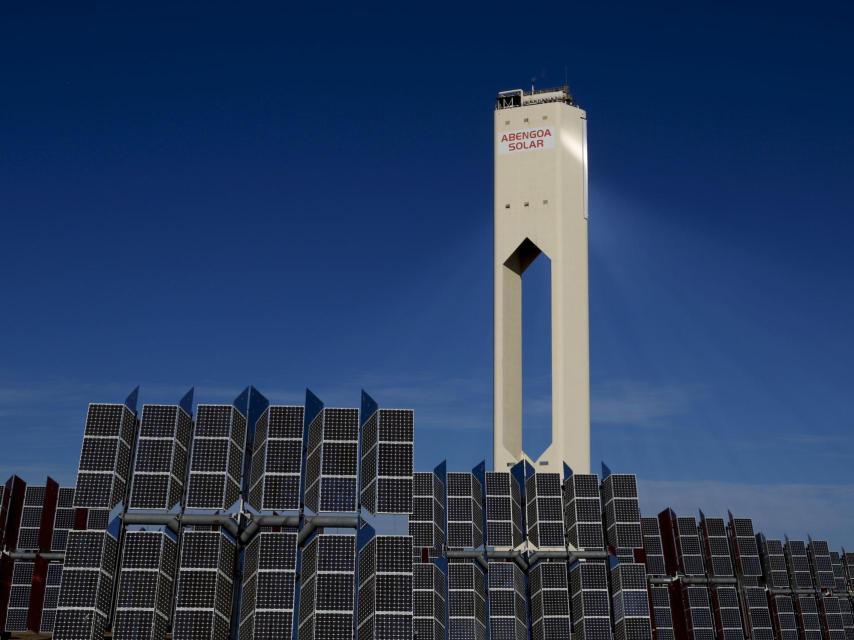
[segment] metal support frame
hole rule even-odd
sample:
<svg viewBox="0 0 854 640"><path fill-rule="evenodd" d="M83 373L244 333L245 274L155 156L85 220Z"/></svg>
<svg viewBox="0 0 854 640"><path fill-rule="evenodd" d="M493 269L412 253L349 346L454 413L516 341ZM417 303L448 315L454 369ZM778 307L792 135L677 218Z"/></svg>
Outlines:
<svg viewBox="0 0 854 640"><path fill-rule="evenodd" d="M470 559L477 560L485 570L488 565L488 560L497 559L512 560L522 571L527 572L529 568L542 561L553 560L566 560L572 562L579 560L597 559L598 560L607 559L608 555L605 550L548 550L536 551L527 556L523 551L509 550L469 550L445 549L445 556L450 559Z"/></svg>
<svg viewBox="0 0 854 640"><path fill-rule="evenodd" d="M572 562L579 560L603 560L608 558L608 553L603 550L543 550L532 553L529 557L529 564L533 565L540 561L547 560L565 560Z"/></svg>
<svg viewBox="0 0 854 640"><path fill-rule="evenodd" d="M248 544L262 527L282 527L297 528L300 524L300 517L296 515L247 515L238 522L231 514L191 514L145 513L125 512L122 517L124 525L151 525L166 526L177 534L182 525L219 526L225 529L243 544ZM298 544L302 545L316 529L325 527L358 529L360 522L358 514L351 515L322 515L306 516L303 520L303 526L298 533ZM12 556L19 560L24 557ZM51 554L41 554L43 558Z"/></svg>
<svg viewBox="0 0 854 640"><path fill-rule="evenodd" d="M65 552L39 552L17 551L3 551L2 554L8 556L11 560L32 561L41 558L47 561L64 561Z"/></svg>

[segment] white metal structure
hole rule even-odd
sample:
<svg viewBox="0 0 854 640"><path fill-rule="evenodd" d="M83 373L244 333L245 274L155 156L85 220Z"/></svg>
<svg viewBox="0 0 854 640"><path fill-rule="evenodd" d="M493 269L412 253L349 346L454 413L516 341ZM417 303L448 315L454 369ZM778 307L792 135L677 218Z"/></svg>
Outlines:
<svg viewBox="0 0 854 640"><path fill-rule="evenodd" d="M586 112L575 106L566 88L546 91L510 91L499 94L494 117L494 404L494 467L498 472L526 459L538 470L560 472L565 462L577 473L590 473L589 365ZM551 259L552 442L537 460L531 460L522 450L522 273L542 252Z"/></svg>

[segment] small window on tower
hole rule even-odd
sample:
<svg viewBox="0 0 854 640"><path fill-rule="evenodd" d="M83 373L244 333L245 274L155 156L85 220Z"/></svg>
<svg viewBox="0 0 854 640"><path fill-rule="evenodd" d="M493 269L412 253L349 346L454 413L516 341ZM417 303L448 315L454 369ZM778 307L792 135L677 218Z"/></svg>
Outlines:
<svg viewBox="0 0 854 640"><path fill-rule="evenodd" d="M505 208L508 209L510 208L510 204L508 203L509 204L505 204Z"/></svg>
<svg viewBox="0 0 854 640"><path fill-rule="evenodd" d="M527 207L529 206L529 202L525 201L527 202L524 202L524 206Z"/></svg>
<svg viewBox="0 0 854 640"><path fill-rule="evenodd" d="M524 118L524 122L527 123L529 122L529 118Z"/></svg>

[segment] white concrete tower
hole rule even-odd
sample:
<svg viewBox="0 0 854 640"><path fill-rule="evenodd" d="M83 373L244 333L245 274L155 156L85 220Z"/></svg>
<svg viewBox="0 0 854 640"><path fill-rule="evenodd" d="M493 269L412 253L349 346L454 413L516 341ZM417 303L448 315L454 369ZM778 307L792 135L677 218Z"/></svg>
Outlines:
<svg viewBox="0 0 854 640"><path fill-rule="evenodd" d="M564 461L577 473L589 473L590 462L587 185L586 112L575 106L567 88L527 93L520 90L499 93L494 118L494 452L494 468L499 471L526 459L539 471L561 472ZM551 261L552 442L537 460L530 459L522 449L522 273L543 252Z"/></svg>

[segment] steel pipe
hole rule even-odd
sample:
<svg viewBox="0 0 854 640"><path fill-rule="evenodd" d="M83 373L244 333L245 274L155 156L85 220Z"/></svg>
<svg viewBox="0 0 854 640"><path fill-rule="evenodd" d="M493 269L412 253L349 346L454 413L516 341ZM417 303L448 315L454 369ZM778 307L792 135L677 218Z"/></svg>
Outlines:
<svg viewBox="0 0 854 640"><path fill-rule="evenodd" d="M334 528L358 528L359 520L358 515L340 515L336 516L330 515L316 515L305 518L304 526L299 532L297 540L298 546L302 546L315 529L327 527Z"/></svg>
<svg viewBox="0 0 854 640"><path fill-rule="evenodd" d="M132 524L145 525L165 525L177 535L179 531L179 523L177 515L169 513L150 513L129 511L123 514L122 519L126 525Z"/></svg>
<svg viewBox="0 0 854 640"><path fill-rule="evenodd" d="M260 528L265 526L276 527L298 527L299 523L299 515L284 516L266 515L251 515L248 523L240 535L241 542L245 544L251 540Z"/></svg>
<svg viewBox="0 0 854 640"><path fill-rule="evenodd" d="M180 523L183 525L219 526L225 529L237 539L239 536L239 528L237 523L231 515L223 514L183 514L180 519Z"/></svg>

